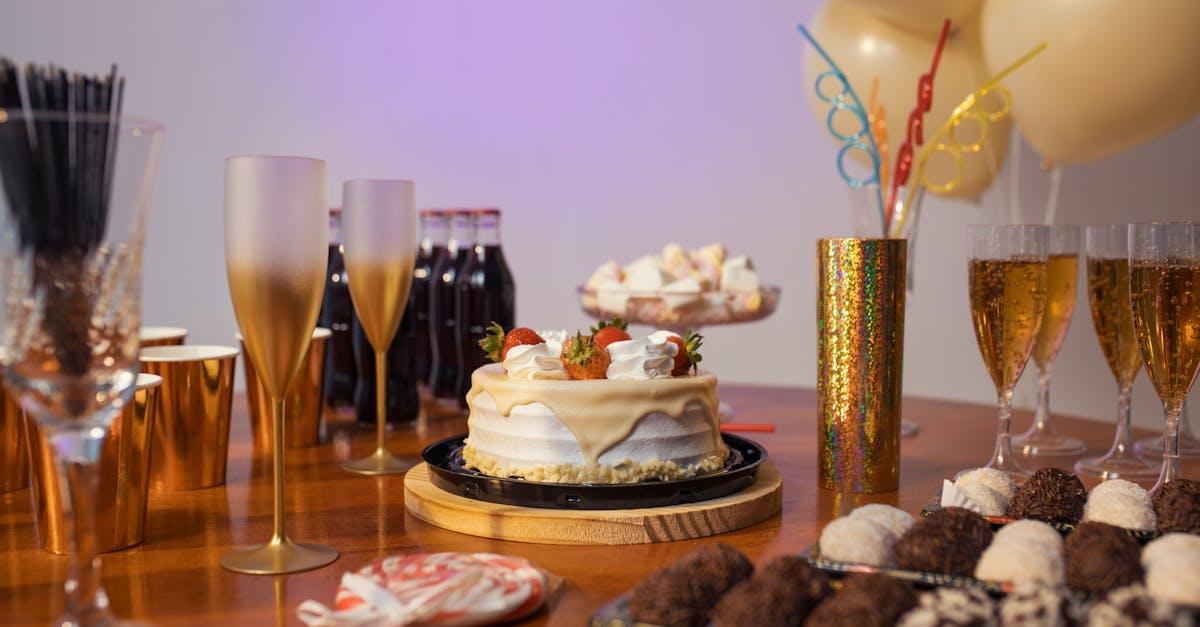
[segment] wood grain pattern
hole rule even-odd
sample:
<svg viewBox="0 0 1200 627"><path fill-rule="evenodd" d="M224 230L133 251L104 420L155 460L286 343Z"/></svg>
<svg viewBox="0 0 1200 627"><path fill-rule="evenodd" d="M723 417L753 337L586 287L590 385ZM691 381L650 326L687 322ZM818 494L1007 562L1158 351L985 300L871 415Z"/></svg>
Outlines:
<svg viewBox="0 0 1200 627"><path fill-rule="evenodd" d="M946 478L963 468L984 463L992 451L996 415L989 398L979 405L905 398L904 415L922 425L919 437L902 441L901 491L862 499L842 499L816 488L816 400L814 391L791 388L722 385L719 393L736 409L739 421L776 423L776 433L755 433L752 438L764 445L786 485L780 514L753 526L716 537L630 546L561 546L504 541L461 534L426 524L404 510L403 476L362 477L341 471L340 462L369 453L373 447L373 431L361 429L345 416L330 415L321 446L289 452L287 460L289 528L295 539L327 543L342 551L341 559L322 569L288 576L260 577L234 574L220 569L218 557L234 546L265 541L272 525L270 460L253 454L245 397L235 398L227 485L202 491L150 494L145 544L103 557L106 583L117 614L162 625L298 625L294 608L308 598L330 604L341 575L384 555L425 551L487 551L519 555L567 579L565 588L553 607L530 618L529 624L581 625L596 608L634 586L641 578L703 544L721 541L737 547L757 562L802 550L815 540L823 524L840 511L866 500L889 502L916 513ZM46 625L60 612L66 560L38 549L28 490L0 494L0 624ZM415 428L398 429L389 436L389 445L396 454L417 455L425 444L465 431L465 420L424 415ZM1058 429L1083 439L1093 452L1106 450L1112 439L1113 423L1056 417ZM1018 411L1014 417L1015 432L1028 427L1030 414ZM1188 477L1200 476L1198 465L1189 462L1183 470ZM1057 460L1067 468L1074 458Z"/></svg>
<svg viewBox="0 0 1200 627"><path fill-rule="evenodd" d="M781 506L782 481L777 470L768 462L760 468L754 484L739 493L701 503L656 508L598 511L529 508L484 502L449 493L431 484L428 466L423 464L409 471L404 481L406 510L416 518L439 527L475 536L522 542L574 545L627 545L701 538L738 530L760 522L776 514Z"/></svg>

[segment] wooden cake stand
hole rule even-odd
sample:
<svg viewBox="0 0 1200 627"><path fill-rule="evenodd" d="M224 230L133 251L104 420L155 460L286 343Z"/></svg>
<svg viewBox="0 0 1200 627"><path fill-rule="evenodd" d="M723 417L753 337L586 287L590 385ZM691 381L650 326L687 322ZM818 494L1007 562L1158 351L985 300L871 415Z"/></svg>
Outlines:
<svg viewBox="0 0 1200 627"><path fill-rule="evenodd" d="M535 508L498 504L466 498L444 491L431 483L428 465L423 463L408 471L405 477L405 506L412 515L430 524L461 533L495 539L548 544L609 545L652 543L706 537L744 528L774 516L781 510L782 480L775 467L768 462L759 467L755 483L738 493L704 502L665 507L617 510L574 510Z"/></svg>

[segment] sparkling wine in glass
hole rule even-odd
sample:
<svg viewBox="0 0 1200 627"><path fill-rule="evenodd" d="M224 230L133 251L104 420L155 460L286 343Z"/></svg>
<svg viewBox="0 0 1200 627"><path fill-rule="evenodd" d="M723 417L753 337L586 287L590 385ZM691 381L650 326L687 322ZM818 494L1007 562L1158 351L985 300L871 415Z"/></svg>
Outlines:
<svg viewBox="0 0 1200 627"><path fill-rule="evenodd" d="M338 558L338 551L326 546L293 542L287 534L284 503L285 483L285 398L299 371L311 341L324 288L329 232L326 204L326 166L323 160L293 157L237 156L225 160L225 251L227 276L236 318L247 356L271 400L274 507L273 533L267 544L222 555L220 564L228 570L250 574L280 574L322 567Z"/></svg>
<svg viewBox="0 0 1200 627"><path fill-rule="evenodd" d="M1082 459L1075 464L1076 474L1107 479L1123 479L1136 482L1153 480L1158 475L1158 469L1140 457L1132 447L1131 428L1131 400L1134 381L1142 365L1133 322L1133 312L1130 300L1130 269L1128 255L1128 226L1122 225L1087 226L1085 234L1087 254L1087 280L1090 310L1101 349L1118 386L1116 433L1111 448L1104 456Z"/></svg>
<svg viewBox="0 0 1200 627"><path fill-rule="evenodd" d="M101 470L98 461L109 425L133 397L138 369L142 253L149 196L164 130L154 122L84 113L28 112L0 109L0 325L0 364L6 384L38 425L64 481L61 505L71 532L65 610L57 625L108 625L114 622L101 578L95 538L96 502Z"/></svg>
<svg viewBox="0 0 1200 627"><path fill-rule="evenodd" d="M1038 390L1037 405L1033 424L1025 433L1013 439L1023 456L1034 459L1044 456L1062 456L1082 453L1087 449L1081 440L1058 433L1052 423L1050 409L1050 390L1052 366L1067 334L1075 306L1078 274L1078 260L1080 233L1079 227L1074 225L1056 225L1050 227L1046 283L1046 304L1033 351L1033 357L1038 377Z"/></svg>
<svg viewBox="0 0 1200 627"><path fill-rule="evenodd" d="M1178 450L1179 423L1185 400L1200 370L1200 224L1195 223L1129 224L1130 296L1138 345L1150 379L1163 405L1165 415L1163 460L1158 480L1152 490L1181 477Z"/></svg>
<svg viewBox="0 0 1200 627"><path fill-rule="evenodd" d="M1017 478L1024 478L1028 472L1019 465L1011 450L1011 405L1013 390L1031 355L1042 320L1046 303L1047 259L1049 228L1044 226L1015 225L1011 226L968 226L969 254L969 292L974 329L983 361L996 389L998 398L998 432L994 452L987 466L1001 470Z"/></svg>
<svg viewBox="0 0 1200 627"><path fill-rule="evenodd" d="M416 215L413 182L398 180L354 180L343 183L343 242L347 275L352 301L364 332L375 353L376 397L376 450L367 457L346 462L342 467L348 471L368 475L402 473L421 461L416 458L397 458L386 449L386 399L387 355L406 308L412 283L416 249Z"/></svg>

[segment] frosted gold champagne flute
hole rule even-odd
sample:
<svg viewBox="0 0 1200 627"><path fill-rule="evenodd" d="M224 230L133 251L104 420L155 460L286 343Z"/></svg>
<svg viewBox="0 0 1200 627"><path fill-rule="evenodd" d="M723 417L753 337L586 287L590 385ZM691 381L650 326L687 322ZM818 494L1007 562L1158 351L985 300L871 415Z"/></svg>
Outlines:
<svg viewBox="0 0 1200 627"><path fill-rule="evenodd" d="M247 355L271 401L273 451L274 533L266 544L225 554L220 559L223 568L247 574L278 574L302 571L326 565L338 558L338 551L324 545L295 543L287 536L284 503L285 431L284 401L308 351L322 296L327 262L328 226L326 203L326 167L324 161L297 157L238 156L227 159L225 174L225 251L228 281L236 317Z"/></svg>
<svg viewBox="0 0 1200 627"><path fill-rule="evenodd" d="M1150 379L1163 405L1165 415L1163 460L1158 480L1152 491L1181 477L1178 446L1180 418L1185 400L1200 371L1200 224L1195 223L1129 224L1130 297L1138 345Z"/></svg>
<svg viewBox="0 0 1200 627"><path fill-rule="evenodd" d="M342 467L347 471L368 475L401 473L419 463L419 458L396 458L386 449L386 433L387 353L396 333L408 301L412 281L416 247L416 217L413 182L397 180L352 180L344 183L342 228L345 264L351 298L365 334L375 353L376 393L376 450L367 457L346 462Z"/></svg>
<svg viewBox="0 0 1200 627"><path fill-rule="evenodd" d="M1019 479L1029 474L1018 463L1011 450L1011 404L1013 389L1028 362L1042 321L1046 300L1047 255L1049 228L1044 226L1015 225L1011 226L968 226L969 256L969 289L973 326L984 363L998 393L998 430L994 453L986 466L1003 471Z"/></svg>

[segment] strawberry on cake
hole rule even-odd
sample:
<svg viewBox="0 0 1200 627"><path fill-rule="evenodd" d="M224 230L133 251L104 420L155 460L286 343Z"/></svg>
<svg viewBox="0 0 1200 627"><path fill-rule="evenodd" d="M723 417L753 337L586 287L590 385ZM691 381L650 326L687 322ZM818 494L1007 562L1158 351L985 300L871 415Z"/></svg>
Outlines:
<svg viewBox="0 0 1200 627"><path fill-rule="evenodd" d="M557 483L627 483L688 478L722 469L728 453L720 436L715 375L697 368L702 338L692 332L682 336L669 331L656 331L645 337L632 338L619 318L592 328L590 334L517 328L507 331L493 323L481 345L494 363L475 370L468 395L469 417L463 456L467 465L487 475Z"/></svg>

